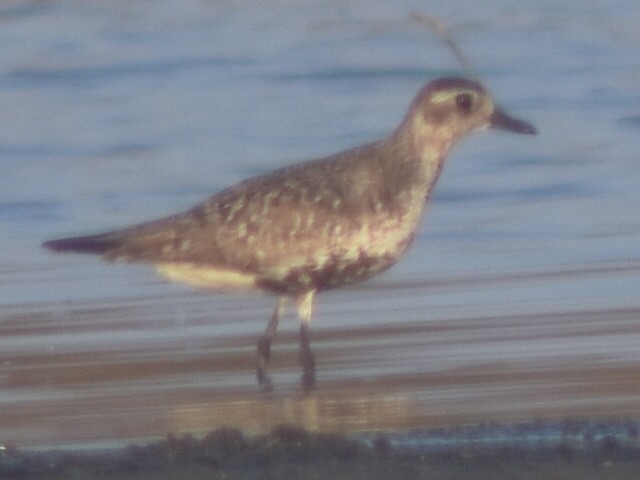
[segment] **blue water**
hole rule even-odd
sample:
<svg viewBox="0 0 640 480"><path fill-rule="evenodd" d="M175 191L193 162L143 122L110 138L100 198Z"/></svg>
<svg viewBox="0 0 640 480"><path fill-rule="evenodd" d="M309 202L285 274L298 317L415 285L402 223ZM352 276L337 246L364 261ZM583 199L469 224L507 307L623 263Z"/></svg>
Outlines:
<svg viewBox="0 0 640 480"><path fill-rule="evenodd" d="M12 395L28 394L45 402L57 394L56 386L30 384L20 361L42 352L90 351L101 344L137 350L150 339L245 334L248 367L231 382L252 391L251 346L271 308L270 300L221 295L201 296L157 279L145 267L107 266L93 258L51 255L38 246L47 239L114 228L180 211L238 180L304 159L329 154L385 135L397 126L414 94L425 82L442 75L464 75L464 69L434 32L409 18L416 10L434 16L446 24L477 73L505 109L536 124L541 134L534 137L484 132L466 140L452 153L412 250L392 271L353 291L319 297L314 327L319 337L334 329L384 326L395 311L398 323L422 321L450 325L472 318L501 318L514 315L535 323L535 315L585 314L573 337L553 347L558 355L577 349L576 362L595 356L602 362L640 365L639 315L640 259L640 5L638 1L447 2L427 6L423 2L203 1L113 2L60 0L47 2L5 1L0 6L0 324L0 355L12 355L0 395L0 404L12 405ZM356 335L353 343L363 342L360 360L347 355L344 363L318 362L327 379L366 379L389 373L489 364L495 360L470 351L463 341L454 355L424 357L419 344L406 359L393 348L393 339L379 340L391 362L368 363L376 349ZM587 324L607 311L626 312L623 319L609 315L590 343L573 344ZM31 443L75 438L72 428L34 440L17 420L15 437ZM519 350L541 359L549 342L523 342ZM206 384L210 380L196 373L170 378L177 385ZM237 322L204 322L222 306ZM437 382L411 394L412 402L426 403ZM625 333L606 335L609 319ZM138 323L145 325L139 338L126 335ZM67 316L80 331L65 332ZM130 323L109 314L110 307L128 318Z"/></svg>

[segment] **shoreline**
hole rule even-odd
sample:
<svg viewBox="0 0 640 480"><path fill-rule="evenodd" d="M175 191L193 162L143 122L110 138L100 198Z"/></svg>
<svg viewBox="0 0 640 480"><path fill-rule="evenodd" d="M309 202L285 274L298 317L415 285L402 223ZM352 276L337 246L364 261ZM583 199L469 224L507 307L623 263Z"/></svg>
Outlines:
<svg viewBox="0 0 640 480"><path fill-rule="evenodd" d="M565 420L561 422L536 422L512 424L492 424L424 430L403 433L351 435L327 433L313 433L298 427L282 425L263 435L246 435L237 429L220 428L198 438L189 434L178 436L170 435L162 440L119 448L79 450L56 449L36 451L5 446L0 453L0 478L41 479L67 479L71 478L128 480L152 478L173 479L181 478L200 479L281 478L333 479L424 478L428 474L430 479L462 478L472 472L476 479L540 478L627 479L640 473L640 420L573 421Z"/></svg>

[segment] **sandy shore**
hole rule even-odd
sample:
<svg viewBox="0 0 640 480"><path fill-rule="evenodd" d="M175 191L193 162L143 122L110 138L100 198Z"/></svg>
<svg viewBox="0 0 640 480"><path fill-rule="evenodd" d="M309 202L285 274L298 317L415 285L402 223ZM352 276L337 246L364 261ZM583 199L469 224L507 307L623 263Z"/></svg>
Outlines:
<svg viewBox="0 0 640 480"><path fill-rule="evenodd" d="M640 446L637 422L565 423L549 424L489 425L467 428L415 432L408 434L351 437L334 434L317 434L295 427L281 426L264 435L248 436L235 429L218 429L201 438L191 436L169 437L161 441L118 449L81 451L75 450L28 451L5 447L0 458L0 478L33 479L113 479L122 480L145 479L239 479L268 478L307 479L406 479L427 478L437 480L466 478L483 479L582 479L634 479L640 477Z"/></svg>

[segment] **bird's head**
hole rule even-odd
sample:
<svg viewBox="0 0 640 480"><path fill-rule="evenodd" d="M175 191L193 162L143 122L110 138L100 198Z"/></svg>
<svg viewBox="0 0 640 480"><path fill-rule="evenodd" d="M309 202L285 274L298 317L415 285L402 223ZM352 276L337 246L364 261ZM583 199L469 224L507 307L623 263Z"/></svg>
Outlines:
<svg viewBox="0 0 640 480"><path fill-rule="evenodd" d="M413 101L402 128L409 128L419 135L422 133L428 136L438 135L451 142L465 134L478 129L493 128L524 134L537 134L536 128L524 121L513 117L500 110L494 103L489 93L479 82L461 78L448 77L435 80L426 85L416 96Z"/></svg>

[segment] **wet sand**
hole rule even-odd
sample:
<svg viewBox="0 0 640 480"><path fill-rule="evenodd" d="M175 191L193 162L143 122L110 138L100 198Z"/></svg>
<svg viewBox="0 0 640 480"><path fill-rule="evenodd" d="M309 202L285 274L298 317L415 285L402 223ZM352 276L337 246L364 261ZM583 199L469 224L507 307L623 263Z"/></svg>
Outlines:
<svg viewBox="0 0 640 480"><path fill-rule="evenodd" d="M525 289L538 283L596 281L599 276L637 276L638 265L631 263L518 276L506 275L373 284L321 296L311 338L318 365L318 390L304 395L299 386L296 325L292 315L286 318L274 344L272 370L275 390L267 395L257 388L254 371L255 344L273 304L270 298L192 292L157 282L147 284L151 295L6 306L0 336L4 354L0 400L1 450L0 472L6 478L277 478L468 478L533 478L628 479L640 476L638 425L640 393L640 309L631 303L614 308L602 302L519 304L515 301L475 302L471 309L457 299L480 290ZM148 282L148 272L134 270L129 282ZM83 281L74 275L68 282Z"/></svg>
<svg viewBox="0 0 640 480"><path fill-rule="evenodd" d="M540 280L531 275L522 278L447 280L425 284L376 284L321 296L312 331L312 343L317 360L318 390L307 396L300 390L296 320L286 317L274 344L271 372L276 389L268 395L257 388L254 371L255 343L264 326L272 303L270 298L202 294L190 291L172 291L170 285L154 284L164 296L117 297L111 300L23 305L5 308L0 333L3 357L0 403L1 442L22 447L39 447L89 445L100 447L160 438L169 433L202 435L221 427L237 428L249 434L264 434L280 424L293 424L313 431L337 433L391 432L492 422L507 423L540 420L638 418L640 410L640 350L639 307L589 308L586 302L569 311L550 304L518 314L509 312L509 303L497 306L502 314L486 304L471 311L458 303L456 297L493 281L498 289L507 284L521 288ZM430 303L443 289L453 296L453 306L427 312L420 302ZM588 272L565 272L570 281Z"/></svg>

